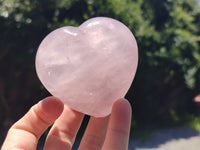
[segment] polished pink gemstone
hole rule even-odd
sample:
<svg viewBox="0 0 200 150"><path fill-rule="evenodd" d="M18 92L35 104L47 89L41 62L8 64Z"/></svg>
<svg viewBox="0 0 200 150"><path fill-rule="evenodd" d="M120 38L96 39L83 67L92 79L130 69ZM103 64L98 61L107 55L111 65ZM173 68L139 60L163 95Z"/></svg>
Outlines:
<svg viewBox="0 0 200 150"><path fill-rule="evenodd" d="M97 17L88 20L78 27L74 27L68 26L57 29L46 36L40 45L36 57L36 69L38 76L42 83L50 93L63 101L63 103L76 110L89 115L97 117L103 117L109 115L111 111L113 103L118 99L124 97L131 85L136 71L138 60L138 53L136 40L130 30L122 23L114 19L103 17Z"/></svg>

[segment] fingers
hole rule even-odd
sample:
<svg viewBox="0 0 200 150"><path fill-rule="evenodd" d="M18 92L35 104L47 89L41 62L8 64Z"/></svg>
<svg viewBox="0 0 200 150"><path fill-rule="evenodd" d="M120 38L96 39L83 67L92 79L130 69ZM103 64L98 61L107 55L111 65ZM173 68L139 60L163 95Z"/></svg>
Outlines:
<svg viewBox="0 0 200 150"><path fill-rule="evenodd" d="M104 142L105 137L108 124L109 120L109 116L103 118L99 118L91 117L86 130L80 144L79 149L80 150L99 150L101 149Z"/></svg>
<svg viewBox="0 0 200 150"><path fill-rule="evenodd" d="M50 132L47 138L46 143L44 148L49 150L56 149L63 150L61 149L70 150L72 145L83 118L83 114L73 110L66 106L63 112L63 103L57 99L53 97L49 97L40 102L31 108L27 114L21 119L13 125L9 131L6 139L2 147L2 150L13 149L27 149L31 150L36 149L37 144L38 140L41 135L47 128L50 125L57 119ZM96 149L101 149L103 144L103 150L128 150L128 144L130 128L131 118L131 108L129 102L123 99L119 99L113 106L111 117L108 126L109 117L101 118L97 118L91 117L87 128L83 138L80 145L79 150ZM109 129L107 131L107 124ZM60 116L61 112L63 114Z"/></svg>
<svg viewBox="0 0 200 150"><path fill-rule="evenodd" d="M59 117L63 110L63 104L61 101L54 97L48 97L41 101L37 104L32 107L23 118L22 118L11 127L9 131L5 141L2 147L2 150L15 149L22 149L35 150L37 145L38 140L39 138L46 129Z"/></svg>
<svg viewBox="0 0 200 150"><path fill-rule="evenodd" d="M77 132L80 127L82 120L84 116L82 113L76 111L71 109L67 106L65 106L62 114L56 121L50 131L48 136L47 137L46 143L44 147L44 150L53 150L57 149L62 150L70 150L74 142Z"/></svg>
<svg viewBox="0 0 200 150"><path fill-rule="evenodd" d="M103 146L102 150L128 150L129 132L130 132L131 116L132 112L131 107L128 101L123 99L119 99L113 106L113 107L109 124L108 126L106 138Z"/></svg>

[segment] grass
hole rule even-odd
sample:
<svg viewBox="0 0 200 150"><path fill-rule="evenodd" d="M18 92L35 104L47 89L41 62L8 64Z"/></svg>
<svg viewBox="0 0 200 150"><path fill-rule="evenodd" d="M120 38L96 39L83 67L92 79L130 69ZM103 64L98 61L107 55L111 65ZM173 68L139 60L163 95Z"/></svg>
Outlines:
<svg viewBox="0 0 200 150"><path fill-rule="evenodd" d="M192 115L188 115L186 119L188 120L185 122L185 126L186 125L195 129L199 131L200 131L200 117L199 117Z"/></svg>

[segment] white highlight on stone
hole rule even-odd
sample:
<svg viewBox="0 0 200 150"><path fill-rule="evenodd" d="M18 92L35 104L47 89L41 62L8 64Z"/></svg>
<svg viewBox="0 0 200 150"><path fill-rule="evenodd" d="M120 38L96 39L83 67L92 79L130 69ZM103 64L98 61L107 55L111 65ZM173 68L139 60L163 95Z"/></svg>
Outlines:
<svg viewBox="0 0 200 150"><path fill-rule="evenodd" d="M136 71L138 60L138 53L136 40L130 30L123 24L117 20L105 17L97 17L88 20L78 27L72 27L68 26L57 29L46 36L40 45L36 57L36 69L38 76L42 83L50 93L63 101L63 103L76 110L89 115L97 117L102 117L110 115L113 103L118 99L124 97L130 87Z"/></svg>

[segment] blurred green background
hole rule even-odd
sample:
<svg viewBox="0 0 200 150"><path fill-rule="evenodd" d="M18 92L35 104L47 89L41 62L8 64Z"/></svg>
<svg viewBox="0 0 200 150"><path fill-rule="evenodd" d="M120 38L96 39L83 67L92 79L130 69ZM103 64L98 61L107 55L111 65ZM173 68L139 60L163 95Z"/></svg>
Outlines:
<svg viewBox="0 0 200 150"><path fill-rule="evenodd" d="M0 126L1 140L3 139L9 127L17 120L34 104L49 94L41 84L36 75L35 68L35 57L37 49L41 41L48 33L57 28L63 26L77 26L89 18L99 16L105 16L114 18L122 22L129 27L137 39L139 50L139 63L137 73L133 83L126 97L131 102L133 109L132 133L135 130L152 128L167 127L185 124L193 120L196 120L197 108L193 101L193 97L200 92L200 6L197 0L98 0L24 0L0 0Z"/></svg>

